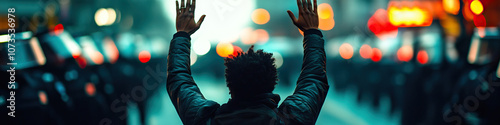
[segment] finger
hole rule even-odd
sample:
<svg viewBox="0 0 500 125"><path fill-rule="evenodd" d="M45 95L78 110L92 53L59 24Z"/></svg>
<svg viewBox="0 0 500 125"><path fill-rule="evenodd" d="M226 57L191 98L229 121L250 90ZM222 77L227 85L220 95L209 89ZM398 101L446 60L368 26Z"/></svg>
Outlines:
<svg viewBox="0 0 500 125"><path fill-rule="evenodd" d="M197 23L198 27L201 26L201 25L203 22L206 16L207 15L202 15L198 21Z"/></svg>
<svg viewBox="0 0 500 125"><path fill-rule="evenodd" d="M302 13L303 10L302 9L301 0L297 0L297 4L299 12L300 13Z"/></svg>
<svg viewBox="0 0 500 125"><path fill-rule="evenodd" d="M185 0L181 0L181 9L180 7L181 12L185 12Z"/></svg>
<svg viewBox="0 0 500 125"><path fill-rule="evenodd" d="M191 9L190 11L191 7L191 0L187 0L186 7L186 11L191 12Z"/></svg>
<svg viewBox="0 0 500 125"><path fill-rule="evenodd" d="M314 0L314 13L318 14L317 13L317 0Z"/></svg>
<svg viewBox="0 0 500 125"><path fill-rule="evenodd" d="M308 11L313 12L313 10L311 0L307 0L307 3Z"/></svg>
<svg viewBox="0 0 500 125"><path fill-rule="evenodd" d="M292 11L288 10L287 13L288 11L289 16L294 24L297 22L297 19L294 15Z"/></svg>
<svg viewBox="0 0 500 125"><path fill-rule="evenodd" d="M302 0L301 3L302 8L303 12L307 12L308 11L307 6L307 1L306 0Z"/></svg>
<svg viewBox="0 0 500 125"><path fill-rule="evenodd" d="M196 0L192 0L191 10L194 12L195 10Z"/></svg>
<svg viewBox="0 0 500 125"><path fill-rule="evenodd" d="M310 2L310 0L302 0L304 1L303 5L306 11L310 11L310 6L309 8Z"/></svg>
<svg viewBox="0 0 500 125"><path fill-rule="evenodd" d="M180 12L179 4L178 0L176 0L176 16L178 16Z"/></svg>

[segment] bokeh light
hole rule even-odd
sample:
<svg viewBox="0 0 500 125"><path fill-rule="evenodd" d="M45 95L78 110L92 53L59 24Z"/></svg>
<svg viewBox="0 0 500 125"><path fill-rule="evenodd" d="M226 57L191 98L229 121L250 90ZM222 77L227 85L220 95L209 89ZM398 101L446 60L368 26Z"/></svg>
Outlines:
<svg viewBox="0 0 500 125"><path fill-rule="evenodd" d="M367 25L371 32L380 39L383 40L384 40L388 38L396 38L398 34L398 27L397 27L390 23L387 13L387 11L383 9L378 9L370 18L367 23Z"/></svg>
<svg viewBox="0 0 500 125"><path fill-rule="evenodd" d="M244 29L243 29L240 35L241 39L241 41L242 43L247 45L251 45L255 44L258 40L258 38L257 34L255 34L254 30L251 28L246 28Z"/></svg>
<svg viewBox="0 0 500 125"><path fill-rule="evenodd" d="M110 25L114 23L116 21L117 15L116 11L112 8L107 8L109 9L106 9L108 16L107 20L106 25Z"/></svg>
<svg viewBox="0 0 500 125"><path fill-rule="evenodd" d="M351 59L353 55L354 50L353 49L352 45L351 45L348 43L343 43L339 48L339 53L342 58L347 59Z"/></svg>
<svg viewBox="0 0 500 125"><path fill-rule="evenodd" d="M191 66L195 64L197 61L198 56L197 55L195 52L191 51L190 56L190 64Z"/></svg>
<svg viewBox="0 0 500 125"><path fill-rule="evenodd" d="M102 26L107 24L106 23L108 22L108 17L109 15L107 10L103 8L102 8L98 10L97 10L95 14L95 21L98 26Z"/></svg>
<svg viewBox="0 0 500 125"><path fill-rule="evenodd" d="M39 100L42 105L46 105L48 103L48 99L47 94L43 91L39 91L38 94Z"/></svg>
<svg viewBox="0 0 500 125"><path fill-rule="evenodd" d="M429 59L428 54L425 50L420 50L417 55L417 60L420 64L424 64L428 63Z"/></svg>
<svg viewBox="0 0 500 125"><path fill-rule="evenodd" d="M379 62L382 58L383 55L381 50L377 48L373 48L372 50L373 52L372 58L371 56L372 61L377 62Z"/></svg>
<svg viewBox="0 0 500 125"><path fill-rule="evenodd" d="M482 15L478 15L474 16L473 22L474 20L474 25L477 27L486 27L486 20L484 16Z"/></svg>
<svg viewBox="0 0 500 125"><path fill-rule="evenodd" d="M257 37L257 41L260 43L266 43L269 39L269 34L266 30L262 29L258 29L254 31L254 33Z"/></svg>
<svg viewBox="0 0 500 125"><path fill-rule="evenodd" d="M402 61L403 62L407 62L411 60L413 56L413 48L410 46L404 46L400 48L397 52L397 56L398 60Z"/></svg>
<svg viewBox="0 0 500 125"><path fill-rule="evenodd" d="M454 15L457 15L460 9L460 4L459 0L443 0L442 2L443 8L446 12Z"/></svg>
<svg viewBox="0 0 500 125"><path fill-rule="evenodd" d="M53 34L58 36L59 35L64 31L64 28L62 24L59 24L55 26L53 32Z"/></svg>
<svg viewBox="0 0 500 125"><path fill-rule="evenodd" d="M104 51L107 58L110 63L113 64L118 60L119 56L119 52L116 45L113 40L109 37L106 37L104 40L103 44L104 48L107 51Z"/></svg>
<svg viewBox="0 0 500 125"><path fill-rule="evenodd" d="M36 61L39 65L45 65L46 61L46 58L41 47L39 43L38 38L34 37L30 39L29 43L31 47L35 57Z"/></svg>
<svg viewBox="0 0 500 125"><path fill-rule="evenodd" d="M273 52L273 58L275 58L275 62L276 68L280 68L283 64L284 61L282 55L281 54L277 52Z"/></svg>
<svg viewBox="0 0 500 125"><path fill-rule="evenodd" d="M359 51L360 56L365 59L367 59L371 58L373 54L372 55L373 51L372 53L372 47L366 44L365 44L363 45L362 45Z"/></svg>
<svg viewBox="0 0 500 125"><path fill-rule="evenodd" d="M234 48L232 44L231 43L221 42L216 46L216 51L219 56L223 57L227 57L232 54L233 54L234 50Z"/></svg>
<svg viewBox="0 0 500 125"><path fill-rule="evenodd" d="M193 47L194 52L198 55L204 55L210 51L211 46L210 41L207 40L203 38L202 38L195 40L192 47Z"/></svg>
<svg viewBox="0 0 500 125"><path fill-rule="evenodd" d="M144 63L148 62L151 58L151 55L149 51L144 50L140 52L138 57L140 62Z"/></svg>
<svg viewBox="0 0 500 125"><path fill-rule="evenodd" d="M394 25L394 26L403 27L413 27L428 26L432 24L432 17L426 10L416 7L408 8L410 7L404 7L400 8L394 7L390 7L388 10L388 15L390 23Z"/></svg>
<svg viewBox="0 0 500 125"><path fill-rule="evenodd" d="M85 86L85 91L88 96L94 96L96 92L96 89L94 84L92 83L86 83Z"/></svg>
<svg viewBox="0 0 500 125"><path fill-rule="evenodd" d="M323 3L319 5L318 6L318 15L320 19L326 19L333 18L334 16L333 10L331 6L327 3Z"/></svg>
<svg viewBox="0 0 500 125"><path fill-rule="evenodd" d="M330 19L320 19L319 22L319 29L326 31L330 30L335 26L335 22L333 18L328 18Z"/></svg>
<svg viewBox="0 0 500 125"><path fill-rule="evenodd" d="M105 8L101 8L97 10L94 17L95 21L98 26L103 26L110 25L114 23L116 19L116 11L114 9L110 8L106 9Z"/></svg>
<svg viewBox="0 0 500 125"><path fill-rule="evenodd" d="M235 57L239 55L239 53L243 52L243 51L239 46L233 45L233 51L234 51L231 56Z"/></svg>
<svg viewBox="0 0 500 125"><path fill-rule="evenodd" d="M270 19L270 15L268 11L264 9L260 8L261 9L257 9L253 11L251 16L252 16L251 18L254 23L261 25L266 24Z"/></svg>
<svg viewBox="0 0 500 125"><path fill-rule="evenodd" d="M478 0L473 0L470 4L470 8L473 13L477 15L478 15L482 13L484 8L483 7L482 3Z"/></svg>

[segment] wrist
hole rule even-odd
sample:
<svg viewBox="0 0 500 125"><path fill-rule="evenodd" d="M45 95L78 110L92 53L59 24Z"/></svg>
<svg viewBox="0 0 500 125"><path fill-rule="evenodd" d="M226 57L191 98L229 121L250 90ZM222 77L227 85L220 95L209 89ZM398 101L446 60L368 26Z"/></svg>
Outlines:
<svg viewBox="0 0 500 125"><path fill-rule="evenodd" d="M323 37L322 32L320 30L316 29L309 29L305 31L304 32L304 36L310 35L311 34L315 34L321 37Z"/></svg>
<svg viewBox="0 0 500 125"><path fill-rule="evenodd" d="M182 37L188 38L190 41L191 37L190 39L190 34L184 31L178 31L178 32L174 34L173 38Z"/></svg>

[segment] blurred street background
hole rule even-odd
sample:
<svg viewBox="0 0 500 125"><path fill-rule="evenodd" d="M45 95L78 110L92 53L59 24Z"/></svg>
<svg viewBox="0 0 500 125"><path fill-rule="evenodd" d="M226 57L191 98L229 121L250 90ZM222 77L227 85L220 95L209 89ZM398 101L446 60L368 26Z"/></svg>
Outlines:
<svg viewBox="0 0 500 125"><path fill-rule="evenodd" d="M327 60L327 71L330 89L317 122L319 125L500 125L500 0L318 0L319 26L324 35ZM0 0L0 62L2 87L0 87L0 124L15 125L19 124L76 125L80 124L99 125L175 125L182 124L166 91L166 63L170 40L175 32L175 0ZM192 35L191 62L192 75L206 98L222 104L228 101L230 96L225 83L223 58L237 51L245 51L252 45L267 52L273 52L278 69L279 81L274 93L280 94L282 100L293 93L302 62L302 33L291 22L286 9L298 13L296 0L196 0L195 21L203 14L208 15L200 29ZM9 89L9 63L17 63L15 88ZM10 90L15 90L15 118L8 116L11 95ZM15 39L15 59L10 58L10 39ZM11 36L9 29L15 29L15 37Z"/></svg>

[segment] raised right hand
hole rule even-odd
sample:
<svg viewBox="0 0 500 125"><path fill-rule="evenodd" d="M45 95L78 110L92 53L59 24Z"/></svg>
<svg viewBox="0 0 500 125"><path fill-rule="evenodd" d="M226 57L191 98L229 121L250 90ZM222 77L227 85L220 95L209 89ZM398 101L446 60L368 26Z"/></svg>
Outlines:
<svg viewBox="0 0 500 125"><path fill-rule="evenodd" d="M298 20L290 10L287 11L294 25L296 25L300 30L305 31L311 29L318 29L319 23L317 9L317 0L314 0L314 9L311 4L311 0L297 0L297 3L299 11L299 16Z"/></svg>

